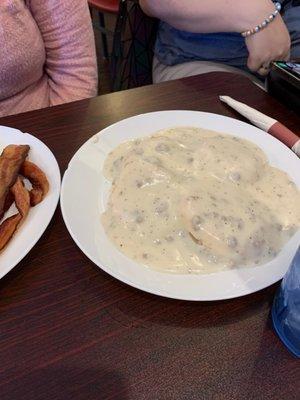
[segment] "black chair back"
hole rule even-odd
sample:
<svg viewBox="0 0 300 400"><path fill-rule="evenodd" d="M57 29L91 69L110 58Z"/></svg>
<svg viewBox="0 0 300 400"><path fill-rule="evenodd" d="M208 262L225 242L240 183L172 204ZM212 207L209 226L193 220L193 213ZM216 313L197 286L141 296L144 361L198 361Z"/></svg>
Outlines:
<svg viewBox="0 0 300 400"><path fill-rule="evenodd" d="M152 70L153 50L157 32L158 20L151 18L144 14L139 4L138 0L121 0L114 34L113 47L111 59L111 66L112 88L113 92L145 85L152 83Z"/></svg>

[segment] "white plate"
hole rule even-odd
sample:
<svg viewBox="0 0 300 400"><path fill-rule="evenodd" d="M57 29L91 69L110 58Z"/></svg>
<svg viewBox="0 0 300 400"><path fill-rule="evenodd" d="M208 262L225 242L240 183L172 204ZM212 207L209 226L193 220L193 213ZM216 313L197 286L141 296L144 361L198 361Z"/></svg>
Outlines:
<svg viewBox="0 0 300 400"><path fill-rule="evenodd" d="M110 185L102 175L102 167L107 154L120 143L130 139L147 136L160 129L177 126L190 126L201 127L231 134L251 140L262 148L268 156L270 163L287 172L300 188L300 161L297 156L279 141L261 130L250 125L231 118L209 113L189 111L164 111L135 116L119 122L103 130L86 142L76 153L71 161L63 179L61 197L61 207L64 220L71 235L79 247L95 264L114 277L136 288L162 296L186 300L217 300L237 297L254 292L270 285L281 279L285 273L300 241L300 230L286 245L276 258L267 264L257 267L235 270L204 275L178 275L156 272L143 265L136 263L118 251L106 236L100 221L100 215L104 210L109 191Z"/></svg>
<svg viewBox="0 0 300 400"><path fill-rule="evenodd" d="M61 180L59 168L56 160L53 154L47 146L35 137L27 133L23 133L19 130L3 126L0 126L0 152L7 144L29 144L30 150L28 159L38 165L46 174L50 185L48 194L42 202L36 206L30 209L28 216L7 246L0 254L0 279L20 262L31 249L42 235L49 223L53 215L57 205L59 197Z"/></svg>

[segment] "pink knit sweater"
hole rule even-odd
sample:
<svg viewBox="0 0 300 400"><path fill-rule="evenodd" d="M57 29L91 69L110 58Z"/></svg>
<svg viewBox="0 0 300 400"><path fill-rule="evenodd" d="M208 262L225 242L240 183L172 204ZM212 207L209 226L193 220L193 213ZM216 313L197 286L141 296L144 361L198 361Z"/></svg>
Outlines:
<svg viewBox="0 0 300 400"><path fill-rule="evenodd" d="M89 97L95 96L97 88L97 71L94 40L88 8L87 0L0 0L0 116L8 115L45 107Z"/></svg>

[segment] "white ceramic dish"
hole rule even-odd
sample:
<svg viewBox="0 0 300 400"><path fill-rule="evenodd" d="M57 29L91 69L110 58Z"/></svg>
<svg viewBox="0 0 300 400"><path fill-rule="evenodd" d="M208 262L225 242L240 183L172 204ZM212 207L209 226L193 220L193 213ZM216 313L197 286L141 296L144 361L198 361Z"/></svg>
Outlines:
<svg viewBox="0 0 300 400"><path fill-rule="evenodd" d="M53 154L47 146L34 136L9 127L0 126L0 152L7 144L29 144L30 150L28 159L36 164L46 173L50 186L49 191L43 202L32 208L31 208L27 218L3 251L0 254L0 278L7 274L10 270L20 262L36 243L47 227L55 211L59 198L61 178L59 168L56 160Z"/></svg>
<svg viewBox="0 0 300 400"><path fill-rule="evenodd" d="M252 293L268 286L281 279L285 273L300 241L300 229L290 240L275 259L268 263L258 267L243 268L205 275L178 275L156 272L143 265L137 263L120 253L107 237L100 221L100 214L104 211L107 198L109 193L110 185L102 175L102 167L107 154L120 143L127 140L150 135L160 129L175 126L192 126L201 127L231 134L250 140L262 148L267 155L271 164L278 167L287 172L295 183L300 187L300 161L295 154L279 141L261 130L253 126L234 119L215 114L190 111L163 111L140 115L121 121L104 129L89 140L77 151L71 161L63 179L61 197L61 207L64 220L71 235L79 247L95 264L114 277L132 286L148 292L167 297L188 300L218 300L236 297Z"/></svg>

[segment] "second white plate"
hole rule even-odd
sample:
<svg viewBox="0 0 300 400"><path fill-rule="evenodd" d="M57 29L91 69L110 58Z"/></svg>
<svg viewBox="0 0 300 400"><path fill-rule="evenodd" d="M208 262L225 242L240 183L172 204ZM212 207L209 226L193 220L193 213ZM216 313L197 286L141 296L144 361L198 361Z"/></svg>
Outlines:
<svg viewBox="0 0 300 400"><path fill-rule="evenodd" d="M128 258L115 247L107 237L100 220L100 214L104 211L110 185L102 175L102 169L105 158L110 151L122 142L133 139L150 135L160 129L177 126L195 126L235 135L250 140L262 148L267 155L271 164L287 172L299 188L300 186L300 161L295 154L279 141L261 130L250 125L234 119L215 114L190 111L164 111L140 115L126 119L108 127L87 141L77 152L72 159L63 179L61 195L61 207L64 220L71 235L81 250L97 265L102 269L119 280L139 289L162 296L179 299L200 301L226 299L245 295L269 286L282 278L288 267L300 241L300 231L287 243L277 257L270 262L258 267L244 268L204 275L177 275L157 272Z"/></svg>
<svg viewBox="0 0 300 400"><path fill-rule="evenodd" d="M0 279L6 274L28 253L38 240L45 230L49 223L55 210L59 199L61 178L59 168L56 160L52 152L45 144L35 137L27 133L23 133L19 130L3 126L0 126L0 153L5 146L12 144L28 144L30 148L28 159L38 165L46 173L49 183L49 192L43 201L35 207L31 208L27 218L10 241L7 246L0 254Z"/></svg>

